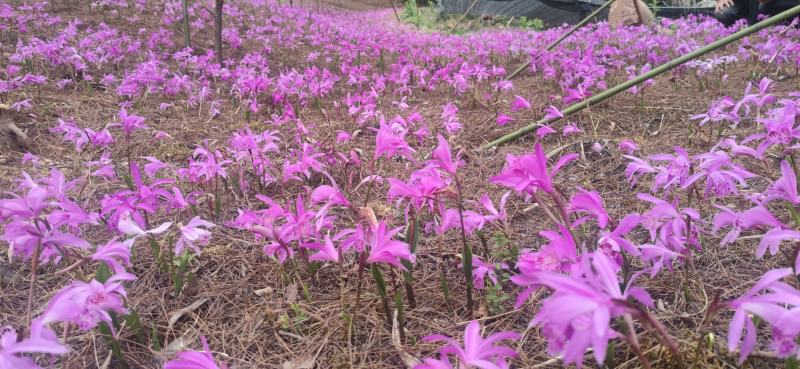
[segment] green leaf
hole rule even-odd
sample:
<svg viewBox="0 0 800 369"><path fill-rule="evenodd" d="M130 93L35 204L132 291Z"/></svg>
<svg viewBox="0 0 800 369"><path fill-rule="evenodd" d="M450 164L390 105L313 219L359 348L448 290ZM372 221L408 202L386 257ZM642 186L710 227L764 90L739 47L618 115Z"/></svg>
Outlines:
<svg viewBox="0 0 800 369"><path fill-rule="evenodd" d="M104 322L99 324L98 328L101 333L106 339L109 345L109 347L112 353L113 357L120 362L116 364L121 368L127 368L127 366L118 341L113 337L112 332L108 325Z"/></svg>
<svg viewBox="0 0 800 369"><path fill-rule="evenodd" d="M307 284L301 281L302 288L305 300L310 303L312 303L311 295L310 290Z"/></svg>
<svg viewBox="0 0 800 369"><path fill-rule="evenodd" d="M391 315L391 311L389 310L389 306L387 297L385 280L380 269L376 264L372 264L371 269L374 279L376 283L379 294L381 298L383 307L386 317L388 323L391 327L392 322Z"/></svg>
<svg viewBox="0 0 800 369"><path fill-rule="evenodd" d="M126 325L130 327L134 332L136 336L139 343L143 344L147 344L145 337L144 331L138 313L133 309L129 309L129 314L125 316Z"/></svg>
<svg viewBox="0 0 800 369"><path fill-rule="evenodd" d="M153 254L153 256L159 266L163 269L162 255L160 246L153 236L149 234L147 238Z"/></svg>
<svg viewBox="0 0 800 369"><path fill-rule="evenodd" d="M155 351L161 351L162 347L158 334L158 332L156 326L153 326L151 331L150 340L150 347Z"/></svg>
<svg viewBox="0 0 800 369"><path fill-rule="evenodd" d="M112 275L111 271L107 265L108 264L102 263L98 266L98 267L95 274L95 279L101 283L105 283Z"/></svg>
<svg viewBox="0 0 800 369"><path fill-rule="evenodd" d="M616 345L616 341L610 341L606 349L606 352L604 366L605 368L612 369L616 367L615 358Z"/></svg>
<svg viewBox="0 0 800 369"><path fill-rule="evenodd" d="M403 272L403 279L406 290L407 298L412 309L416 306L416 301L413 289L413 266L409 260L402 260L402 265L406 268ZM412 217L411 224L407 227L405 240L409 244L411 253L416 253L418 241L419 227L416 217Z"/></svg>
<svg viewBox="0 0 800 369"><path fill-rule="evenodd" d="M191 255L185 250L178 260L178 265L174 275L173 285L174 289L175 297L179 297L187 280L187 271L190 258L191 260Z"/></svg>
<svg viewBox="0 0 800 369"><path fill-rule="evenodd" d="M399 289L395 293L395 307L397 311L397 318L399 330L400 338L401 342L405 340L404 323L404 309L402 295Z"/></svg>
<svg viewBox="0 0 800 369"><path fill-rule="evenodd" d="M440 281L440 286L444 295L446 303L449 305L450 303L450 295L449 284L447 280L446 276L442 270L439 271Z"/></svg>

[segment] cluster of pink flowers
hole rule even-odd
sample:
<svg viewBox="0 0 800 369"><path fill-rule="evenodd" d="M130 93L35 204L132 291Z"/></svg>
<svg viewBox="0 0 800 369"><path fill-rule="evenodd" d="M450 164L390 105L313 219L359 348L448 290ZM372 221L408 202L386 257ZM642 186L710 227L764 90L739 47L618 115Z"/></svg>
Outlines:
<svg viewBox="0 0 800 369"><path fill-rule="evenodd" d="M650 312L654 302L641 282L685 267L716 238L721 247L759 237L753 252L757 259L783 251L793 257L790 267L768 270L750 290L722 304L734 312L727 335L728 348L745 360L758 346L759 329L769 325L771 350L780 358L800 358L800 291L785 281L800 273L800 253L787 249L785 241L800 241L796 154L800 146L800 93L779 93L771 79L747 84L741 97L724 96L712 102L707 111L687 118L711 136L725 128L752 127L745 138L722 136L704 153L680 146L650 156L631 139L591 146L595 153L609 152L627 163L625 174L640 212L619 213L617 203L607 203L600 190L571 185L562 176L583 159L577 152L550 158L544 147L585 134L578 121L540 126L528 151L506 154L505 165L483 181L487 190L469 194L462 188L471 166L463 133L471 130L463 96L495 109L491 119L501 126L515 126L535 116L565 118L562 108L732 31L705 17L659 22L680 37L644 34L636 27L610 28L605 22L586 27L557 49L545 49L564 29L539 32L488 30L457 37L376 22L389 12L319 13L266 0L225 3L223 42L229 52L221 66L210 48L184 48L176 31L183 11L177 0L163 3L157 29L131 12L155 11L146 1L92 1L93 10L130 15L129 21L142 28L132 35L112 26L51 15L45 2L16 6L0 3L0 37L13 32L19 39L0 70L0 90L17 112L37 111L39 91L99 89L121 101L102 122L84 122L69 116L59 116L49 129L83 158L80 176L54 167L43 177L22 172L18 186L0 201L1 237L13 262L30 262L32 287L43 264L53 265L62 276L79 267L95 271L95 278L66 282L35 315L27 317L21 330L4 326L0 332L0 367L33 369L68 352L67 338L56 335L56 324L86 331L105 326L117 340L119 317L134 313L126 290L136 279L131 258L149 244L157 264L190 263L221 233L240 229L279 264L357 266L360 286L363 270L371 268L389 316L382 270L403 274L407 284L418 258L415 250L421 236L449 240L459 236L467 295L471 305L472 290L514 289L518 309L542 295L529 319L548 341L547 354L581 366L588 351L602 364L611 340L624 340L638 350L633 321L652 326L663 341L674 343ZM423 359L418 368L507 368L518 353L500 342L521 340L520 334L508 330L483 337L478 321L469 322L461 340L437 334L425 337L424 342L445 342L434 356ZM770 63L778 68L800 65L799 31L784 26L713 57L675 69L673 77L705 78L736 62ZM229 114L248 123L225 139L195 142L190 156L178 163L151 153L140 142L165 142L185 133L157 131L160 122L143 108L157 98L159 114L180 113L202 122ZM508 258L486 251L474 256L468 244L490 235L513 236L512 223L531 226L513 202L526 203L536 212L539 240ZM531 96L513 86L499 60L513 60L521 54L531 58L530 72L555 87L556 96ZM163 367L222 369L202 336L203 351L181 352ZM189 5L190 32L208 32L215 27L203 1ZM298 44L315 46L297 65L276 68L274 48L298 52ZM448 98L431 109L420 102L431 92ZM84 200L84 188L102 183L98 199ZM343 124L333 138L319 135L333 120ZM21 160L40 170L44 159L27 152ZM657 81L651 80L629 92L644 97ZM395 205L397 213L377 213L375 203ZM713 202L710 214L697 201ZM184 278L172 269L169 278Z"/></svg>

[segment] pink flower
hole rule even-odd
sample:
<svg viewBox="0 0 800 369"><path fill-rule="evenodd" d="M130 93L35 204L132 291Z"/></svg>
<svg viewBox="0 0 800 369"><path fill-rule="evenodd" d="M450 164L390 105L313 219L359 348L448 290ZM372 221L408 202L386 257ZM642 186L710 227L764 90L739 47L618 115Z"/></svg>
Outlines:
<svg viewBox="0 0 800 369"><path fill-rule="evenodd" d="M212 354L205 337L201 335L200 340L203 347L203 351L189 351L179 352L176 359L171 360L165 363L163 369L227 369L227 367L222 361L218 365Z"/></svg>
<svg viewBox="0 0 800 369"><path fill-rule="evenodd" d="M344 131L337 131L336 140L337 143L345 143L349 142L352 138L352 136L348 133Z"/></svg>
<svg viewBox="0 0 800 369"><path fill-rule="evenodd" d="M11 327L8 326L0 328L0 368L9 369L42 369L33 359L23 356L18 355L31 353L62 354L69 352L68 348L60 344L52 331L45 327L32 328L34 331L31 337L18 341L16 331Z"/></svg>
<svg viewBox="0 0 800 369"><path fill-rule="evenodd" d="M114 139L108 129L104 129L101 131L95 131L89 128L84 129L84 130L91 144L97 147L105 147L109 146L114 143Z"/></svg>
<svg viewBox="0 0 800 369"><path fill-rule="evenodd" d="M118 126L122 127L124 134L129 137L134 131L147 128L148 127L144 124L145 118L134 114L129 115L127 111L124 107L119 110L119 121L112 124L108 126Z"/></svg>
<svg viewBox="0 0 800 369"><path fill-rule="evenodd" d="M578 186L579 193L574 195L570 201L571 212L587 212L592 216L597 219L600 228L606 228L609 221L609 217L604 207L603 201L599 194L595 191L588 191L579 187Z"/></svg>
<svg viewBox="0 0 800 369"><path fill-rule="evenodd" d="M485 278L488 276L491 281L496 285L498 284L497 276L494 271L494 266L483 261L478 257L473 255L472 260L472 264L473 268L472 272L473 280L473 284L474 288L479 289L485 289Z"/></svg>
<svg viewBox="0 0 800 369"><path fill-rule="evenodd" d="M458 153L455 160L452 159L452 154L447 140L441 135L437 135L438 143L439 143L437 147L433 152L433 159L431 162L443 170L451 174L456 174L460 161Z"/></svg>
<svg viewBox="0 0 800 369"><path fill-rule="evenodd" d="M510 108L511 112L514 112L525 109L530 109L531 106L529 102L524 97L517 95L516 94L510 105Z"/></svg>
<svg viewBox="0 0 800 369"><path fill-rule="evenodd" d="M515 120L511 117L502 113L497 116L496 121L497 125L502 126L514 121Z"/></svg>
<svg viewBox="0 0 800 369"><path fill-rule="evenodd" d="M166 222L153 229L147 230L142 229L132 218L130 212L125 212L120 216L117 229L124 234L136 238L150 234L154 235L161 234L167 231L172 224L172 222Z"/></svg>
<svg viewBox="0 0 800 369"><path fill-rule="evenodd" d="M457 117L458 107L451 102L450 102L445 105L442 108L443 111L441 117L446 131L451 135L457 134L461 130L462 126Z"/></svg>
<svg viewBox="0 0 800 369"><path fill-rule="evenodd" d="M314 261L326 261L339 262L339 251L335 246L330 236L326 235L323 243L314 243L305 246L317 250L317 252L309 257L309 260Z"/></svg>
<svg viewBox="0 0 800 369"><path fill-rule="evenodd" d="M367 240L369 247L369 255L367 259L367 263L384 263L392 265L400 269L405 270L400 260L407 260L413 263L416 257L410 252L408 244L404 242L391 239L403 229L399 227L389 230L386 223L383 219L374 230L368 233Z"/></svg>
<svg viewBox="0 0 800 369"><path fill-rule="evenodd" d="M45 325L55 322L73 322L82 330L88 330L93 328L101 321L105 322L113 331L113 325L109 312L125 314L129 311L124 306L124 299L127 295L121 282L137 279L132 274L120 273L112 276L106 281L102 283L94 279L88 282L76 281L70 285L63 288L52 297L45 311L31 324L40 324Z"/></svg>
<svg viewBox="0 0 800 369"><path fill-rule="evenodd" d="M540 140L551 134L555 133L556 131L550 127L545 125L538 128L537 127L536 134L537 136Z"/></svg>
<svg viewBox="0 0 800 369"><path fill-rule="evenodd" d="M721 241L722 246L730 244L737 240L741 231L751 230L757 228L780 228L784 225L774 217L767 209L762 206L755 207L740 213L723 206L715 205L720 211L715 214L712 223L712 231L715 235L721 229L727 226L731 226L730 231L725 235Z"/></svg>
<svg viewBox="0 0 800 369"><path fill-rule="evenodd" d="M548 120L554 120L562 118L564 118L564 114L560 111L554 106L551 105L546 108L545 109L545 113L546 113L544 118Z"/></svg>
<svg viewBox="0 0 800 369"><path fill-rule="evenodd" d="M29 152L25 152L27 153L23 154L22 161L23 164L30 162L33 166L38 166L40 161L39 157Z"/></svg>
<svg viewBox="0 0 800 369"><path fill-rule="evenodd" d="M797 180L797 176L791 164L787 160L782 160L780 167L782 176L771 185L767 191L768 196L767 201L770 201L774 199L782 199L790 202L793 204L800 204L800 196L798 196Z"/></svg>
<svg viewBox="0 0 800 369"><path fill-rule="evenodd" d="M14 194L14 198L0 200L0 219L7 219L8 217L35 218L48 206L46 201L49 196L48 192L45 188L38 186L30 188L24 197L20 197Z"/></svg>
<svg viewBox="0 0 800 369"><path fill-rule="evenodd" d="M153 179L159 170L170 167L155 157L149 156L144 157L144 159L148 161L148 164L145 164L144 169L145 174L150 178Z"/></svg>
<svg viewBox="0 0 800 369"><path fill-rule="evenodd" d="M639 214L633 213L625 216L613 231L601 230L597 241L598 249L622 265L620 254L623 250L634 256L641 254L634 244L623 237L630 232L639 224L641 217Z"/></svg>
<svg viewBox="0 0 800 369"><path fill-rule="evenodd" d="M492 182L511 188L520 193L531 194L540 188L548 193L552 193L554 189L552 182L552 176L557 174L561 167L573 160L577 159L577 154L569 154L561 157L551 171L547 169L547 158L540 143L537 142L534 153L516 157L509 153L506 158L506 164L500 174L491 178Z"/></svg>
<svg viewBox="0 0 800 369"><path fill-rule="evenodd" d="M179 226L181 236L175 245L175 255L180 255L185 247L191 248L198 256L201 252L197 244L204 245L208 243L211 237L211 233L207 229L215 226L213 223L203 220L199 216L195 216L185 226Z"/></svg>
<svg viewBox="0 0 800 369"><path fill-rule="evenodd" d="M154 134L154 138L157 139L172 139L173 137L168 133L164 131L158 131Z"/></svg>
<svg viewBox="0 0 800 369"><path fill-rule="evenodd" d="M351 206L346 197L337 189L332 186L326 185L322 185L315 188L312 193L311 198L312 203L317 204L322 203L326 204L319 211L319 213L325 213L329 207L337 205L347 207Z"/></svg>
<svg viewBox="0 0 800 369"><path fill-rule="evenodd" d="M431 358L424 358L422 362L414 366L413 369L453 369L453 368L447 356L442 354L439 359Z"/></svg>
<svg viewBox="0 0 800 369"><path fill-rule="evenodd" d="M627 154L628 155L632 155L638 148L637 144L631 140L621 140L618 145L618 149L622 152Z"/></svg>
<svg viewBox="0 0 800 369"><path fill-rule="evenodd" d="M447 208L446 209L442 203L438 210L441 219L438 225L435 229L436 234L441 235L452 229L461 229L461 216L457 209ZM471 235L475 230L483 228L485 221L485 217L475 212L467 210L463 212L464 224L464 230L467 235Z"/></svg>
<svg viewBox="0 0 800 369"><path fill-rule="evenodd" d="M134 242L134 239L125 240L121 242L114 238L105 245L98 247L97 249L91 258L94 261L101 261L107 264L112 271L116 274L125 273L125 266L130 266L131 248Z"/></svg>
<svg viewBox="0 0 800 369"><path fill-rule="evenodd" d="M519 340L520 336L518 333L509 331L492 334L485 338L480 335L480 324L476 321L471 321L465 328L463 341L464 343L463 348L460 343L452 338L439 334L430 335L423 338L423 341L435 342L438 341L443 341L447 344L438 351L443 355L452 355L456 358L463 368L473 367L484 369L489 369L504 368L508 367L506 359L517 357L517 353L512 348L497 344L501 340Z"/></svg>
<svg viewBox="0 0 800 369"><path fill-rule="evenodd" d="M583 131L574 123L568 123L563 127L562 131L562 135L566 137L566 136L583 133Z"/></svg>
<svg viewBox="0 0 800 369"><path fill-rule="evenodd" d="M601 252L596 252L591 255L591 264L587 262L579 264L582 269L570 276L548 272L541 272L538 276L542 284L551 288L554 292L543 304L539 312L531 324L541 324L548 340L548 353L552 355L563 354L565 363L582 364L584 353L588 347L592 346L595 360L601 364L604 360L609 339L621 336L610 327L612 318L624 315L628 310L616 301L627 300L630 296L648 306L652 306L652 300L645 290L633 286L633 278L627 285L626 289L622 291L618 274L619 266Z"/></svg>
<svg viewBox="0 0 800 369"><path fill-rule="evenodd" d="M797 348L796 339L800 330L798 315L800 311L800 292L794 288L780 280L792 274L792 268L772 269L764 274L754 286L746 293L740 297L730 302L730 307L736 310L728 328L728 351L733 352L741 345L739 360L741 365L755 347L757 339L756 327L752 319L753 315L757 315L772 326L774 345L776 337L780 343L786 335L789 350L777 353L782 357L796 355ZM741 336L745 330L745 337ZM784 335L784 331L791 334Z"/></svg>
<svg viewBox="0 0 800 369"><path fill-rule="evenodd" d="M510 194L509 190L502 195L499 206L499 210L496 208L487 194L482 195L479 201L481 206L490 214L484 217L487 222L499 221L504 224L506 223L508 217L506 209L506 203Z"/></svg>
<svg viewBox="0 0 800 369"><path fill-rule="evenodd" d="M559 272L567 270L578 261L577 247L571 234L567 228L560 224L558 231L550 230L546 230L539 232L540 236L547 238L549 242L541 247L539 251L523 250L517 259L517 264L520 274L510 277L513 283L526 289L518 295L515 305L515 309L523 305L530 295L540 284L538 276L540 272Z"/></svg>
<svg viewBox="0 0 800 369"><path fill-rule="evenodd" d="M382 123L377 133L376 138L374 160L384 156L390 157L396 155L402 156L410 161L414 161L411 155L417 151L411 148L405 140L405 131L395 133L390 126Z"/></svg>

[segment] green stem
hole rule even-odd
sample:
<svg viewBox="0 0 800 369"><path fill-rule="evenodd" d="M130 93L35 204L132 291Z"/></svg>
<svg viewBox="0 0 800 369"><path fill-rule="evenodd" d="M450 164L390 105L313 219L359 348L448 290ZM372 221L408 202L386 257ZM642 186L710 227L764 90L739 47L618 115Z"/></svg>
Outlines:
<svg viewBox="0 0 800 369"><path fill-rule="evenodd" d="M28 295L26 313L26 327L29 327L32 319L32 307L35 285L36 287L37 275L37 271L41 248L41 239L39 239L32 255L31 260L31 275L30 279Z"/></svg>
<svg viewBox="0 0 800 369"><path fill-rule="evenodd" d="M581 102L572 105L561 111L565 117L580 111L589 106L597 104L613 96L645 81L662 74L698 57L702 56L759 31L784 21L800 14L800 4L783 12L716 41L694 51L671 60L654 68L648 72L599 93ZM535 123L525 126L486 144L483 149L492 148L513 140L534 131L539 127L556 121L560 118L543 118Z"/></svg>
<svg viewBox="0 0 800 369"><path fill-rule="evenodd" d="M416 301L413 288L413 279L412 270L413 266L409 260L403 260L402 265L406 268L403 272L403 280L410 308L416 308ZM409 225L406 235L406 240L410 246L410 250L412 254L416 252L418 240L418 226L416 214L412 213L411 216L411 222Z"/></svg>
<svg viewBox="0 0 800 369"><path fill-rule="evenodd" d="M398 332L399 330L400 341L403 342L405 341L404 322L404 310L402 298L402 295L399 290L395 292L395 306L397 310Z"/></svg>
<svg viewBox="0 0 800 369"><path fill-rule="evenodd" d="M473 282L472 273L473 269L472 262L472 251L467 242L463 213L463 203L460 179L457 175L454 175L455 182L457 189L459 218L460 222L462 246L462 255L463 271L466 283L466 293L468 314L471 319L473 315Z"/></svg>
<svg viewBox="0 0 800 369"><path fill-rule="evenodd" d="M389 306L387 297L387 293L385 280L380 269L377 264L372 264L371 269L377 288L379 295L380 295L387 323L391 326L392 324L391 311L389 310Z"/></svg>

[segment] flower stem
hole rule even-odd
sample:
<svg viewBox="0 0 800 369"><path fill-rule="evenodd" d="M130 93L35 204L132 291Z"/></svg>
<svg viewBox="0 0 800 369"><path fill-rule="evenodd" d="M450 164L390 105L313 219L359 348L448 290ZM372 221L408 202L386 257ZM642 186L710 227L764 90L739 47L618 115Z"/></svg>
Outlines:
<svg viewBox="0 0 800 369"><path fill-rule="evenodd" d="M685 368L685 363L677 345L661 322L651 313L644 308L638 307L640 313L647 321L658 332L663 343L668 347L677 363L679 368Z"/></svg>
<svg viewBox="0 0 800 369"><path fill-rule="evenodd" d="M467 308L469 317L472 318L474 305L473 300L472 267L472 251L467 242L463 213L464 212L463 205L462 192L460 179L458 175L454 175L455 182L457 189L457 195L459 216L461 232L462 247L462 258L463 268L466 284L466 288Z"/></svg>
<svg viewBox="0 0 800 369"><path fill-rule="evenodd" d="M406 270L403 273L403 280L409 305L412 309L416 307L416 301L413 288L413 279L412 270L413 266L408 260L403 260L402 263ZM409 244L411 253L415 253L416 251L418 240L418 227L416 215L412 210L411 221L408 228L406 236L406 240Z"/></svg>
<svg viewBox="0 0 800 369"><path fill-rule="evenodd" d="M638 358L643 368L648 369L651 367L649 361L642 351L636 333L634 329L633 322L632 318L630 314L625 314L624 318L626 325L625 333L626 340L631 348Z"/></svg>
<svg viewBox="0 0 800 369"><path fill-rule="evenodd" d="M53 272L52 275L59 275L67 273L75 269L83 264L90 259L86 258L82 258L77 261L69 266L63 269Z"/></svg>
<svg viewBox="0 0 800 369"><path fill-rule="evenodd" d="M531 195L534 200L543 210L548 217L549 218L555 223L553 224L559 224L561 223L551 210L549 208L536 193L534 193Z"/></svg>
<svg viewBox="0 0 800 369"><path fill-rule="evenodd" d="M352 335L352 330L356 322L361 295L363 276L363 271L365 267L366 260L366 256L363 251L359 253L358 271L357 286L357 291L356 301L351 315L350 326L348 330L350 338Z"/></svg>
<svg viewBox="0 0 800 369"><path fill-rule="evenodd" d="M37 270L40 253L41 245L41 239L39 239L33 253L31 260L31 276L29 286L27 305L26 312L26 326L30 326L32 318L32 307L34 291L35 286L37 278Z"/></svg>
<svg viewBox="0 0 800 369"><path fill-rule="evenodd" d="M372 161L370 167L370 175L374 175L376 177L371 180L364 199L364 207L368 206L369 202L369 199L377 177L381 169L380 164L380 157L377 159ZM377 169L375 168L377 165Z"/></svg>

